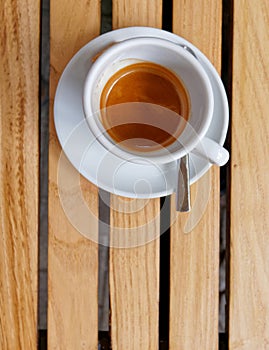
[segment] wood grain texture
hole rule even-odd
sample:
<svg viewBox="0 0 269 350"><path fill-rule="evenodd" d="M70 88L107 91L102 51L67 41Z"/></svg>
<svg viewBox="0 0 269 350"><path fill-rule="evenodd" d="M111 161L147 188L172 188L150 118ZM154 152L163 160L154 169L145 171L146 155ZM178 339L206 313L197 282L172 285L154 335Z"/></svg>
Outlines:
<svg viewBox="0 0 269 350"><path fill-rule="evenodd" d="M141 208L137 207L137 211L133 208L134 211L130 214L126 213L126 209L127 205L123 205L121 199L113 196L111 202L111 237L111 245L116 247L110 249L110 270L111 312L111 324L112 344L113 350L128 349L158 349L158 311L159 289L159 239L152 239L154 235L159 233L160 221L158 216L159 208L159 201L138 201ZM140 241L141 235L146 242L148 238L151 242L146 244ZM136 240L140 246L135 247Z"/></svg>
<svg viewBox="0 0 269 350"><path fill-rule="evenodd" d="M218 295L219 247L219 169L214 167L191 188L193 209L190 214L175 214L174 196L172 197L171 212L171 234L170 321L170 350L189 350L202 349L211 350L218 348ZM221 18L222 10L221 1L203 1L189 2L178 0L174 2L173 19L173 28L174 32L184 37L205 53L220 72L221 48ZM191 232L185 233L187 220L189 225L193 225ZM202 219L196 223L197 219L205 209Z"/></svg>
<svg viewBox="0 0 269 350"><path fill-rule="evenodd" d="M220 72L221 48L222 2L219 0L216 1L212 0L206 1L202 0L196 1L174 0L173 5L173 31L190 41L200 49L209 59Z"/></svg>
<svg viewBox="0 0 269 350"><path fill-rule="evenodd" d="M152 240L153 236L158 236L160 228L159 209L160 203L159 199L144 201L127 200L113 195L111 201L111 244L120 247L133 246L137 238L137 245L141 244L141 236L152 241L139 247L125 248L110 248L110 280L111 302L111 333L113 350L158 349L158 319L159 285L159 238ZM160 28L162 19L162 0L139 1L115 0L113 4L113 28L137 25L146 25Z"/></svg>
<svg viewBox="0 0 269 350"><path fill-rule="evenodd" d="M148 1L140 0L112 0L113 12L113 17L112 15L114 29L122 27L133 26L144 26L161 27L162 15L162 0L146 0Z"/></svg>
<svg viewBox="0 0 269 350"><path fill-rule="evenodd" d="M268 101L269 91L269 43L268 39L269 27L269 10L267 4L263 1L258 1L254 3L250 1L235 1L234 6L233 78L233 90L232 145L231 170L231 212L230 285L230 292L229 349L234 350L265 350L269 349L269 215L269 185L268 181L269 165L268 161L269 149L268 141L269 129L269 105Z"/></svg>
<svg viewBox="0 0 269 350"><path fill-rule="evenodd" d="M0 21L1 25L0 36L0 238L0 346L1 350L12 349L36 349L37 343L37 299L38 237L38 199L39 155L38 142L39 124L38 117L39 109L38 104L39 82L39 1L0 1Z"/></svg>
<svg viewBox="0 0 269 350"><path fill-rule="evenodd" d="M57 171L61 149L55 132L53 120L53 103L57 82L66 64L79 48L99 34L100 26L100 4L98 0L84 1L67 1L51 0L51 58L50 91L51 102L50 119L49 170L49 263L48 277L49 281L48 300L48 349L88 349L97 350L98 320L97 284L98 280L98 245L82 236L70 223L61 205L58 192ZM80 182L81 190L88 205L93 213L98 217L98 193L97 188L81 177ZM76 175L76 171L65 158L63 158L61 178L72 182L72 177ZM98 225L96 223L93 234L98 235Z"/></svg>

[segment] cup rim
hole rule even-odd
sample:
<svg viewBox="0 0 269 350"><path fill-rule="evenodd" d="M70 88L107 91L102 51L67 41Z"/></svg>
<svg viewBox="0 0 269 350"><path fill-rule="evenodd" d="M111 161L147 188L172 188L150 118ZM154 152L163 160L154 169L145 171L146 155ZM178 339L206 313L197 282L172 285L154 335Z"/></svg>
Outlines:
<svg viewBox="0 0 269 350"><path fill-rule="evenodd" d="M93 134L102 146L115 155L129 161L135 157L137 163L144 163L144 160L148 160L160 163L167 163L179 159L191 151L200 141L205 135L210 125L213 116L214 100L212 88L210 81L199 60L177 43L172 41L156 37L148 37L144 37L130 38L116 43L105 50L96 60L92 65L84 81L83 98L83 107L84 113L87 123ZM155 44L160 47L171 49L186 58L196 69L203 78L203 83L205 84L208 97L208 105L207 118L204 118L202 127L196 137L189 141L180 149L168 154L157 155L158 151L141 153L141 154L123 149L119 147L115 147L116 143L105 136L106 132L105 129L100 122L96 122L96 114L99 112L93 110L91 104L91 96L94 90L94 84L97 72L98 72L105 62L109 62L109 58L113 55L119 54L129 47L136 47L142 44Z"/></svg>

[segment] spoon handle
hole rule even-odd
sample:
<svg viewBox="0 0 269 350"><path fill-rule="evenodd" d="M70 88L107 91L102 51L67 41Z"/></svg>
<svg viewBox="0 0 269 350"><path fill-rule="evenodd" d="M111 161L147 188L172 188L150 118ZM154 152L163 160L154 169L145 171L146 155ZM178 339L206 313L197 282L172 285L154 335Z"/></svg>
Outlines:
<svg viewBox="0 0 269 350"><path fill-rule="evenodd" d="M180 212L186 212L190 211L191 207L190 202L190 192L189 171L189 155L187 154L178 160L178 173L176 191L176 210Z"/></svg>

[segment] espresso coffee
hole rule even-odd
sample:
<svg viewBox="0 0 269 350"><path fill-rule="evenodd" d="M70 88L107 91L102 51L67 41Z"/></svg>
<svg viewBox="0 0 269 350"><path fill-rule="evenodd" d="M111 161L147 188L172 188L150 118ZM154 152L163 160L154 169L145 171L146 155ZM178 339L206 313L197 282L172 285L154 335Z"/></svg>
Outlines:
<svg viewBox="0 0 269 350"><path fill-rule="evenodd" d="M100 105L102 123L110 137L118 144L122 147L131 151L146 152L158 150L163 147L167 147L173 143L183 131L189 116L190 106L188 94L179 78L172 72L163 66L150 62L139 62L125 67L116 72L106 83L101 94Z"/></svg>

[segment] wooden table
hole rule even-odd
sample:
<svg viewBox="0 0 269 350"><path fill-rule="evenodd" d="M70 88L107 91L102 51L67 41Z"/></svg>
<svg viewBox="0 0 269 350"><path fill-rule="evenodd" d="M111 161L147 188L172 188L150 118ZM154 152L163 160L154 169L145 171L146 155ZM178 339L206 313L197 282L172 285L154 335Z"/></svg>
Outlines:
<svg viewBox="0 0 269 350"><path fill-rule="evenodd" d="M231 97L231 117L229 143L231 158L228 172L227 277L227 336L230 350L269 350L269 185L268 181L269 89L269 11L266 1L237 0L233 2L226 0L173 1L173 13L169 12L169 0L113 0L113 28L140 25L162 28L163 11L167 28L189 40L204 52L220 73L222 61ZM0 349L23 350L37 349L38 277L39 177L39 116L40 0L18 1L2 0L0 7L0 85L1 89L0 112L0 300ZM144 350L160 348L174 350L218 349L219 217L219 168L213 167L208 174L211 188L208 204L200 221L189 234L184 234L184 226L190 214L175 214L174 197L171 198L171 217L175 218L165 239L158 238L145 245L129 249L109 248L109 259L110 335L113 350ZM52 108L57 82L66 64L79 48L100 34L100 21L101 5L99 0L51 0L51 36L49 185L48 349L98 349L98 244L83 237L69 222L59 200L57 177L57 167L61 149L55 133ZM170 220L167 216L150 223L150 219L158 217L160 209L160 199L134 203L142 206L133 214L127 213L128 201L111 194L110 227L110 238L112 242L118 227L139 229L143 224L148 234L160 232L160 220ZM98 188L81 177L81 187L85 201L98 218ZM193 199L197 194L197 190L206 192L208 187L204 177L192 189ZM163 308L165 294L161 295L162 310L159 306L160 288L168 291L170 308ZM64 171L67 178L75 171L66 160ZM92 234L98 237L99 226L94 224ZM170 255L163 255L164 247ZM167 273L160 273L160 265ZM122 234L122 242L128 239Z"/></svg>

